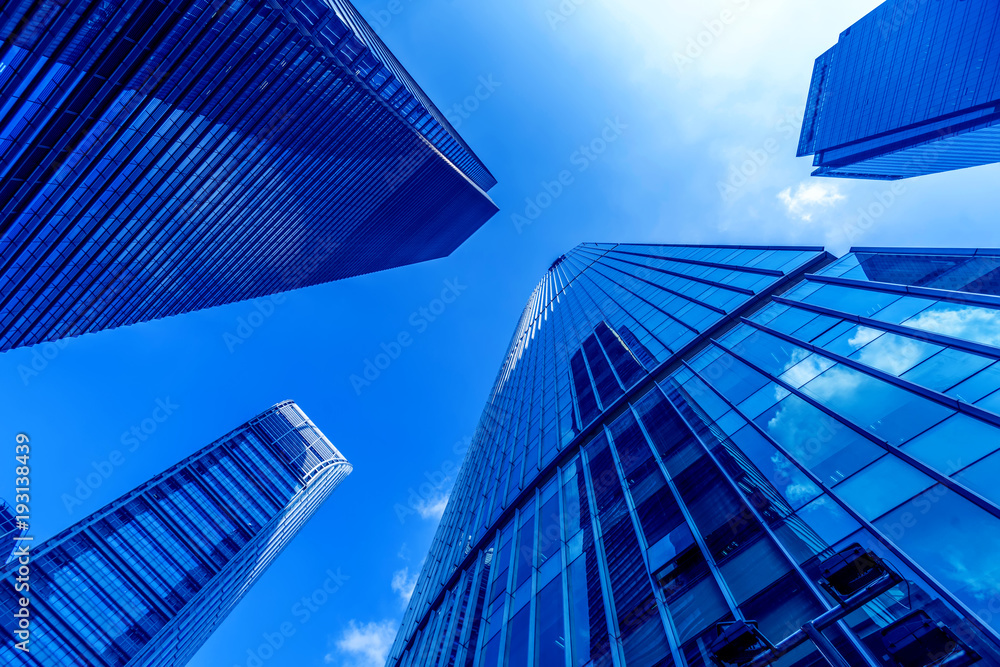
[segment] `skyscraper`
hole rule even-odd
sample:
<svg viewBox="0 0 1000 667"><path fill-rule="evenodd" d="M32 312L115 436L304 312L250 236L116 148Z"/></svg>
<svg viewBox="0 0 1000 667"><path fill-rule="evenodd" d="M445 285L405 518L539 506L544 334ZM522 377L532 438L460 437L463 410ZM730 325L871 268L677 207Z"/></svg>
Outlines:
<svg viewBox="0 0 1000 667"><path fill-rule="evenodd" d="M564 665L572 667L739 664L889 666L1000 664L1000 345L1000 251L856 249L838 261L819 248L584 244L556 260L535 289L518 324L387 662L391 667Z"/></svg>
<svg viewBox="0 0 1000 667"><path fill-rule="evenodd" d="M896 180L1000 161L1000 41L995 30L1000 18L1000 5L986 0L888 0L841 34L838 43L815 61L797 155L814 155L815 176Z"/></svg>
<svg viewBox="0 0 1000 667"><path fill-rule="evenodd" d="M85 0L15 0L0 7L0 320L0 351L158 318L445 256L498 210L486 193L495 179L347 0L162 2Z"/></svg>
<svg viewBox="0 0 1000 667"><path fill-rule="evenodd" d="M180 666L186 663L339 483L351 472L351 465L293 402L285 400L54 537L30 549L28 589L17 587L17 562L4 570L0 583L3 636L0 642L0 662L5 665L105 667L127 665ZM22 596L29 600L29 654L15 648L18 610Z"/></svg>

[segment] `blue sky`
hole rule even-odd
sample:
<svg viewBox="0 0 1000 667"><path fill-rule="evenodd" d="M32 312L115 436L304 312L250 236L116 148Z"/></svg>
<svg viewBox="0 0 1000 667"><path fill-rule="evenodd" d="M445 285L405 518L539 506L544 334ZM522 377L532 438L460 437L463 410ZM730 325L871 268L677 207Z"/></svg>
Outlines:
<svg viewBox="0 0 1000 667"><path fill-rule="evenodd" d="M196 667L283 665L380 666L402 614L409 587L431 540L456 465L475 426L524 302L551 260L582 241L691 243L822 244L838 254L854 245L996 246L997 165L888 184L874 182L810 179L811 159L793 157L813 59L836 41L838 33L877 5L873 0L826 3L785 0L711 0L685 3L662 0L357 0L358 7L500 181L491 194L502 211L450 258L289 293L242 344L226 346L226 338L255 308L247 302L69 340L47 359L31 348L0 354L4 438L25 431L33 437L33 533L40 539L50 536L281 399L293 398L356 466L353 472L190 664ZM96 489L77 490L78 483L122 446L122 434L152 417L159 401L172 404L171 413ZM403 332L414 340L375 381L357 391L349 379ZM411 315L428 306L447 288L459 295L432 323L414 325ZM301 604L323 586L331 571L341 587L321 604ZM285 624L294 629L276 651L258 649Z"/></svg>

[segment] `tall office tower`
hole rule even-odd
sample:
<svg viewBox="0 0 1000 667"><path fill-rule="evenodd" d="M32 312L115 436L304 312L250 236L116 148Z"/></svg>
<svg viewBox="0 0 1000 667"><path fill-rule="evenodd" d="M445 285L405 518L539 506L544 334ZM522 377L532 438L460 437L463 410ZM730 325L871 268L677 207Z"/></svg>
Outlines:
<svg viewBox="0 0 1000 667"><path fill-rule="evenodd" d="M555 262L535 289L521 317L387 662L392 667L461 666L628 667L768 664L862 666L1000 664L1000 297L1000 251L935 251L860 249L835 262L822 249L584 244Z"/></svg>
<svg viewBox="0 0 1000 667"><path fill-rule="evenodd" d="M888 0L842 33L837 44L815 61L797 155L814 155L815 176L892 180L986 164L1000 161L1000 37L995 30L1000 20L1000 4L989 0Z"/></svg>
<svg viewBox="0 0 1000 667"><path fill-rule="evenodd" d="M0 579L0 624L4 629L0 644L0 663L18 666L184 666L327 497L351 471L351 465L292 401L278 404L56 536L30 549L29 589L17 588L17 564L7 567ZM29 654L15 648L20 597L29 599Z"/></svg>
<svg viewBox="0 0 1000 667"><path fill-rule="evenodd" d="M177 0L13 0L0 6L0 301L0 351L144 321L445 256L461 244L498 210L485 191L495 184L494 178L347 0Z"/></svg>

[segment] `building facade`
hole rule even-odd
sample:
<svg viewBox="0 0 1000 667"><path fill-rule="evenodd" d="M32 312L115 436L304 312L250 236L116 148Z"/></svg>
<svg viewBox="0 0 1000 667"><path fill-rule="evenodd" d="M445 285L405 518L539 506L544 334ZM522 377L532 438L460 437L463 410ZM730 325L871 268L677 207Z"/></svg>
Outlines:
<svg viewBox="0 0 1000 667"><path fill-rule="evenodd" d="M797 155L814 155L815 176L893 180L986 164L1000 161L1000 37L995 30L1000 18L1000 5L989 0L888 0L842 33L837 44L815 61Z"/></svg>
<svg viewBox="0 0 1000 667"><path fill-rule="evenodd" d="M838 261L819 248L583 244L556 261L537 285L519 322L388 659L388 666L544 667L634 667L730 664L889 666L1000 664L1000 363L1000 251L855 249ZM749 657L725 659L729 632L751 632L759 643Z"/></svg>
<svg viewBox="0 0 1000 667"><path fill-rule="evenodd" d="M269 409L139 487L52 538L30 549L30 590L16 589L17 563L4 570L0 583L3 635L0 641L0 660L4 665L113 667L125 665L184 666L327 497L351 471L351 465L294 403L288 400ZM29 654L15 648L16 611L23 595L30 601Z"/></svg>
<svg viewBox="0 0 1000 667"><path fill-rule="evenodd" d="M10 562L13 558L18 545L18 539L26 534L26 530L23 525L18 523L14 510L5 500L0 499L0 557L6 563Z"/></svg>
<svg viewBox="0 0 1000 667"><path fill-rule="evenodd" d="M0 9L0 351L158 318L445 256L471 235L498 210L486 193L496 182L491 174L347 1L182 0L109 2L105 0L16 0Z"/></svg>

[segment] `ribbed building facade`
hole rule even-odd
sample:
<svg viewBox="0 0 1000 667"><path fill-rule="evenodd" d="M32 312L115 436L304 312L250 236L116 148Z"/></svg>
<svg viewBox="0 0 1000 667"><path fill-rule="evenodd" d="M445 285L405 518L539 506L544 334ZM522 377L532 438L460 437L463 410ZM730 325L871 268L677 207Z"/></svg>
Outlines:
<svg viewBox="0 0 1000 667"><path fill-rule="evenodd" d="M261 0L14 0L0 9L0 351L158 318L445 256L471 235L498 210L486 193L496 182L490 173L347 0L272 2Z"/></svg>
<svg viewBox="0 0 1000 667"><path fill-rule="evenodd" d="M6 563L14 558L14 553L18 546L18 538L26 534L26 530L23 524L19 524L13 509L6 501L0 499L0 558Z"/></svg>
<svg viewBox="0 0 1000 667"><path fill-rule="evenodd" d="M862 666L1000 664L1000 330L1000 251L856 249L838 260L819 248L583 244L556 261L536 287L519 322L388 659L387 666L578 667L751 664L718 661L720 635L742 620L779 651L757 654L758 664ZM886 570L847 602L834 595L839 578L833 563L854 545Z"/></svg>
<svg viewBox="0 0 1000 667"><path fill-rule="evenodd" d="M1000 5L991 0L888 0L840 34L838 43L815 61L797 155L814 155L815 176L892 180L981 165L1000 161Z"/></svg>
<svg viewBox="0 0 1000 667"><path fill-rule="evenodd" d="M17 588L17 562L5 569L0 580L0 662L5 665L44 667L180 666L185 665L316 510L351 471L351 465L293 401L278 404L51 539L30 548L29 589ZM30 600L29 653L15 648L20 597Z"/></svg>

